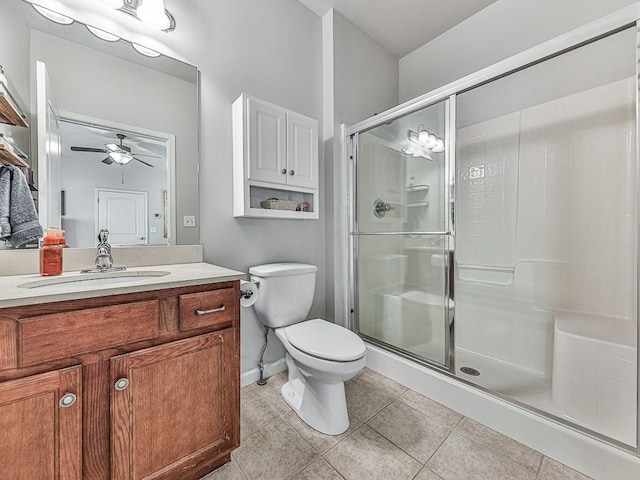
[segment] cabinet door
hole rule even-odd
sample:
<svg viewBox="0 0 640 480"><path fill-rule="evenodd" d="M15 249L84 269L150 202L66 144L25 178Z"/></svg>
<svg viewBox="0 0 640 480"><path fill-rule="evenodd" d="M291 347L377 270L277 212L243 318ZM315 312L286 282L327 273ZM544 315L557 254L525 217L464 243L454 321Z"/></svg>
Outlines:
<svg viewBox="0 0 640 480"><path fill-rule="evenodd" d="M298 114L287 112L287 183L290 185L311 188L318 188L318 129L316 121Z"/></svg>
<svg viewBox="0 0 640 480"><path fill-rule="evenodd" d="M2 464L0 477L8 479L77 480L82 479L82 401L80 366L67 369L50 372L0 384L0 430L2 437L0 444L0 457Z"/></svg>
<svg viewBox="0 0 640 480"><path fill-rule="evenodd" d="M185 470L211 459L239 445L239 383L234 331L229 329L123 355L111 359L111 391L112 479L169 479L182 478Z"/></svg>
<svg viewBox="0 0 640 480"><path fill-rule="evenodd" d="M249 178L253 180L284 184L287 180L286 149L285 141L286 137L286 114L283 110L250 98L247 100L248 118L248 146Z"/></svg>

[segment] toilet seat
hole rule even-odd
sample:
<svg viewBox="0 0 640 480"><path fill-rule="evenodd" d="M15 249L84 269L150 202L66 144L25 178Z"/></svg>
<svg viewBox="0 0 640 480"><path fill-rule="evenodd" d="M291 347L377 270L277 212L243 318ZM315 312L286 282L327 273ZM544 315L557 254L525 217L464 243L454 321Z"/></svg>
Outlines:
<svg viewBox="0 0 640 480"><path fill-rule="evenodd" d="M338 362L348 362L357 360L365 356L366 346L359 336L345 328L322 319L313 319L283 328L286 338L291 345L302 352L321 359Z"/></svg>

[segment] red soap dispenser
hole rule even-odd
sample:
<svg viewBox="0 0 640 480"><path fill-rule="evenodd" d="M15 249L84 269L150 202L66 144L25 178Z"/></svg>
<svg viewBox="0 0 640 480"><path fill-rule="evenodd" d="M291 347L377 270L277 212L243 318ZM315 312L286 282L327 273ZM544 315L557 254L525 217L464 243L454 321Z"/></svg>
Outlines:
<svg viewBox="0 0 640 480"><path fill-rule="evenodd" d="M62 246L60 243L60 237L58 237L54 231L49 231L43 240L43 244L40 250L40 275L45 276L53 276L62 274L63 266L63 255Z"/></svg>

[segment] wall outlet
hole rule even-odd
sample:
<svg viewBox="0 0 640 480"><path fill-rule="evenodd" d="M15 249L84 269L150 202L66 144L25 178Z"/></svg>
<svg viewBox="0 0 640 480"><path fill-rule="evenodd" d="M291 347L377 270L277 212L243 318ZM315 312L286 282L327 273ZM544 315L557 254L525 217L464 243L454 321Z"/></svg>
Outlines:
<svg viewBox="0 0 640 480"><path fill-rule="evenodd" d="M184 216L183 217L183 226L186 227L196 227L196 217L191 215L186 215Z"/></svg>
<svg viewBox="0 0 640 480"><path fill-rule="evenodd" d="M157 233L157 227L151 227L150 230L151 233Z"/></svg>

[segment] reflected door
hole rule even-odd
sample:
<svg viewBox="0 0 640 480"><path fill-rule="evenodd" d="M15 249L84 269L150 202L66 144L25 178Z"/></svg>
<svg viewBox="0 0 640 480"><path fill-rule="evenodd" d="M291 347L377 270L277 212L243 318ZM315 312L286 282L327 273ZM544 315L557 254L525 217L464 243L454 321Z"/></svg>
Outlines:
<svg viewBox="0 0 640 480"><path fill-rule="evenodd" d="M112 244L119 245L141 245L148 244L147 228L148 208L148 196L146 192L127 191L104 189L96 189L97 207L97 221L96 232L106 228L109 232L109 239Z"/></svg>
<svg viewBox="0 0 640 480"><path fill-rule="evenodd" d="M449 320L454 318L448 285L451 243L448 192L447 112L448 101L444 101L353 136L356 145L355 178L355 215L353 227L354 269L354 323L359 333L374 343L378 342L411 356L443 366L449 366Z"/></svg>

